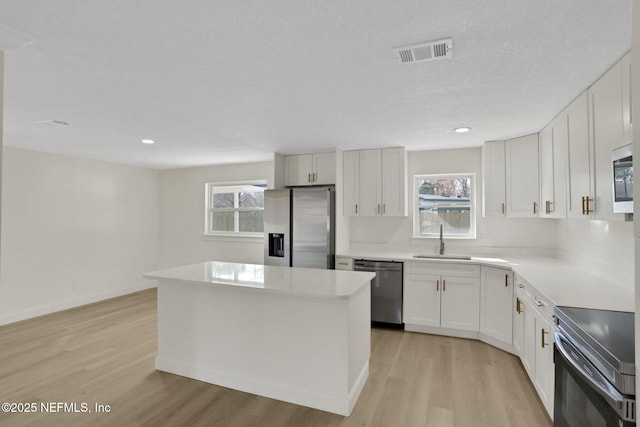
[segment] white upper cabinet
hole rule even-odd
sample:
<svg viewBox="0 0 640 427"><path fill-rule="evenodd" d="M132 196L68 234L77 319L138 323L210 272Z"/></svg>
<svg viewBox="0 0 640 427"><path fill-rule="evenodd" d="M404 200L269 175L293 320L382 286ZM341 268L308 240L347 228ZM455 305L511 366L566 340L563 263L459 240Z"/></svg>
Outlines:
<svg viewBox="0 0 640 427"><path fill-rule="evenodd" d="M566 218L567 169L568 143L568 131L566 114L562 114L541 131L539 136L540 150L540 188L541 196L540 217L547 218Z"/></svg>
<svg viewBox="0 0 640 427"><path fill-rule="evenodd" d="M623 57L621 61L622 70L622 90L623 112L623 137L624 141L623 145L632 142L632 109L631 105L632 99L631 90L632 68L632 55L630 51L628 54Z"/></svg>
<svg viewBox="0 0 640 427"><path fill-rule="evenodd" d="M611 158L611 151L625 144L623 120L622 69L622 60L615 65L589 89L590 136L593 147L593 166L595 181L595 189L594 200L589 205L589 210L592 210L591 217L595 219L612 221L625 219L622 215L613 213L612 171Z"/></svg>
<svg viewBox="0 0 640 427"><path fill-rule="evenodd" d="M286 156L285 161L286 174L285 175L285 186L331 185L336 183L336 162L335 153L318 153L316 154L310 154Z"/></svg>
<svg viewBox="0 0 640 427"><path fill-rule="evenodd" d="M406 171L406 153L404 148L387 148L381 150L382 154L382 169L381 192L382 214L388 216L407 216Z"/></svg>
<svg viewBox="0 0 640 427"><path fill-rule="evenodd" d="M533 134L505 141L506 167L506 214L510 217L537 217L539 212L539 166L538 161L539 153L538 134Z"/></svg>
<svg viewBox="0 0 640 427"><path fill-rule="evenodd" d="M343 174L344 196L344 215L353 216L407 216L406 179L406 153L404 148L386 148L344 152L344 170Z"/></svg>
<svg viewBox="0 0 640 427"><path fill-rule="evenodd" d="M381 202L382 156L381 150L360 150L360 173L359 177L360 183L360 198L359 216L375 216L382 215Z"/></svg>
<svg viewBox="0 0 640 427"><path fill-rule="evenodd" d="M568 177L567 200L567 217L574 219L582 218L586 219L590 217L587 211L587 202L592 207L593 195L593 179L591 163L591 148L589 138L589 120L588 97L586 90L565 110L567 119L568 131Z"/></svg>
<svg viewBox="0 0 640 427"><path fill-rule="evenodd" d="M540 214L541 217L551 217L551 211L555 204L554 183L554 174L553 168L554 164L553 151L553 128L551 124L539 132L539 148L540 156L539 160L540 166L540 188L542 207Z"/></svg>
<svg viewBox="0 0 640 427"><path fill-rule="evenodd" d="M506 173L505 150L505 145L504 141L493 141L484 143L482 150L483 166L483 216L488 217L504 217L506 214Z"/></svg>
<svg viewBox="0 0 640 427"><path fill-rule="evenodd" d="M345 151L343 154L343 210L345 216L354 216L360 214L360 190L359 186L360 182L359 176L360 176L360 151Z"/></svg>

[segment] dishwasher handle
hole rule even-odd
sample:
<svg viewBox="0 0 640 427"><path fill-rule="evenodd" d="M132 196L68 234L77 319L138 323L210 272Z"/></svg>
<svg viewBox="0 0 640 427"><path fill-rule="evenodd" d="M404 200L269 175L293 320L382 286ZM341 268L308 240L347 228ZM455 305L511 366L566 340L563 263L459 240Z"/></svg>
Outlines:
<svg viewBox="0 0 640 427"><path fill-rule="evenodd" d="M356 260L354 263L354 270L357 271L402 271L403 266L402 262L378 261Z"/></svg>

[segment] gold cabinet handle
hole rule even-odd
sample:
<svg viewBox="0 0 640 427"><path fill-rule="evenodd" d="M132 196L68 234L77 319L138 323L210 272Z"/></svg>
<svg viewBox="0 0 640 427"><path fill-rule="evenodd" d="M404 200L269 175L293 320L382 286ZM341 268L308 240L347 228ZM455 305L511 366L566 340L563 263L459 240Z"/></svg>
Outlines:
<svg viewBox="0 0 640 427"><path fill-rule="evenodd" d="M537 214L537 202L534 201L533 204L533 213L534 215Z"/></svg>
<svg viewBox="0 0 640 427"><path fill-rule="evenodd" d="M313 182L316 182L317 180L317 175L318 174L314 173L313 172L312 177Z"/></svg>
<svg viewBox="0 0 640 427"><path fill-rule="evenodd" d="M436 282L436 291L439 291L439 278Z"/></svg>
<svg viewBox="0 0 640 427"><path fill-rule="evenodd" d="M355 213L358 214L358 205L356 202L355 207Z"/></svg>
<svg viewBox="0 0 640 427"><path fill-rule="evenodd" d="M552 202L548 200L545 203L546 207L545 205L546 214L551 214L551 206Z"/></svg>
<svg viewBox="0 0 640 427"><path fill-rule="evenodd" d="M308 182L311 182L311 173L309 173L308 176Z"/></svg>
<svg viewBox="0 0 640 427"><path fill-rule="evenodd" d="M386 214L386 204L383 203L382 206L382 213L383 215Z"/></svg>
<svg viewBox="0 0 640 427"><path fill-rule="evenodd" d="M508 274L505 274L505 287L508 287Z"/></svg>
<svg viewBox="0 0 640 427"><path fill-rule="evenodd" d="M446 290L446 280L443 279L443 292L447 291Z"/></svg>
<svg viewBox="0 0 640 427"><path fill-rule="evenodd" d="M549 333L545 331L544 328L541 328L541 347L543 348L549 344L545 342L545 335Z"/></svg>
<svg viewBox="0 0 640 427"><path fill-rule="evenodd" d="M593 211L594 210L590 209L589 204L593 199L589 198L589 196L583 196L582 199L582 213L583 215L587 215L593 212Z"/></svg>
<svg viewBox="0 0 640 427"><path fill-rule="evenodd" d="M516 301L516 310L517 314L521 314L522 310L521 309L521 301L517 296Z"/></svg>
<svg viewBox="0 0 640 427"><path fill-rule="evenodd" d="M505 215L505 204L503 201L501 204L501 209L502 215Z"/></svg>
<svg viewBox="0 0 640 427"><path fill-rule="evenodd" d="M380 214L381 212L381 207L379 203L377 205L377 213Z"/></svg>

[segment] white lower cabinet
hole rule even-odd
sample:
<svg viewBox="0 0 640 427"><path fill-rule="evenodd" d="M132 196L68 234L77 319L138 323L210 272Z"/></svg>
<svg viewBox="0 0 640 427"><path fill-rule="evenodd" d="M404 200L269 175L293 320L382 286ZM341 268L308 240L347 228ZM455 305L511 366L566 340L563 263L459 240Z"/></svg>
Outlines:
<svg viewBox="0 0 640 427"><path fill-rule="evenodd" d="M514 345L520 356L521 360L549 415L553 420L554 390L554 379L555 371L553 359L553 339L554 327L552 318L554 306L547 301L530 285L521 278L516 277L516 316L514 321L515 329Z"/></svg>
<svg viewBox="0 0 640 427"><path fill-rule="evenodd" d="M452 330L478 332L479 328L480 266L474 265L456 265L440 263L405 262L403 317L406 330L423 332L449 334Z"/></svg>
<svg viewBox="0 0 640 427"><path fill-rule="evenodd" d="M482 266L481 271L480 316L480 333L485 336L483 338L490 343L500 347L504 344L509 347L513 345L513 274L511 270Z"/></svg>

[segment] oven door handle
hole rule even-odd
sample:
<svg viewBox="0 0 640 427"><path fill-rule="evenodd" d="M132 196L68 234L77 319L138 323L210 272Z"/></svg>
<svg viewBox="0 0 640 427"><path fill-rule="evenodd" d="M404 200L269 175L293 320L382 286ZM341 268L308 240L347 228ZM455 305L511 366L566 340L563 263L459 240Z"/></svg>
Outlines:
<svg viewBox="0 0 640 427"><path fill-rule="evenodd" d="M597 392L603 396L622 418L628 421L635 421L635 415L632 417L625 413L625 409L629 400L616 390L591 362L584 358L577 348L569 342L561 332L557 331L554 336L556 347L566 361L572 365L591 386Z"/></svg>

